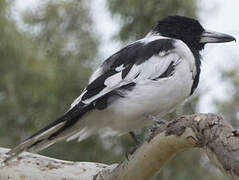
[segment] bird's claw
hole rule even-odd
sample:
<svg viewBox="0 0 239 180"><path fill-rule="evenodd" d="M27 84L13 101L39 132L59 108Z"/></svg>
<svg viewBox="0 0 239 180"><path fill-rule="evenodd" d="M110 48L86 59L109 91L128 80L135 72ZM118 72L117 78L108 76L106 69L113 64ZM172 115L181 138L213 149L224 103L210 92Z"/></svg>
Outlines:
<svg viewBox="0 0 239 180"><path fill-rule="evenodd" d="M133 153L137 150L138 146L136 145L137 146L133 146L128 149L128 151L126 151L125 156L128 161L129 161L129 156L133 155Z"/></svg>
<svg viewBox="0 0 239 180"><path fill-rule="evenodd" d="M146 116L145 114L145 117L152 120L158 124L158 125L165 124L165 121L155 116L147 114Z"/></svg>
<svg viewBox="0 0 239 180"><path fill-rule="evenodd" d="M159 125L167 123L164 121L164 120L157 118L157 120L155 122Z"/></svg>

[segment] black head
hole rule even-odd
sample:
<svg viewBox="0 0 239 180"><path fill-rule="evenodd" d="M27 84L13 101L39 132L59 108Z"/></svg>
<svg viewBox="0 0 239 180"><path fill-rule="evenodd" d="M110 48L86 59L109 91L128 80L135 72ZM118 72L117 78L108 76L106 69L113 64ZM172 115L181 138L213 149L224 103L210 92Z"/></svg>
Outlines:
<svg viewBox="0 0 239 180"><path fill-rule="evenodd" d="M198 21L194 19L186 17L180 16L169 16L159 21L153 31L157 33L159 33L163 36L182 40L185 43L192 49L198 50L202 50L204 47L206 43L227 42L234 40L235 40L235 38L231 36L225 34L213 32L211 31L206 31Z"/></svg>

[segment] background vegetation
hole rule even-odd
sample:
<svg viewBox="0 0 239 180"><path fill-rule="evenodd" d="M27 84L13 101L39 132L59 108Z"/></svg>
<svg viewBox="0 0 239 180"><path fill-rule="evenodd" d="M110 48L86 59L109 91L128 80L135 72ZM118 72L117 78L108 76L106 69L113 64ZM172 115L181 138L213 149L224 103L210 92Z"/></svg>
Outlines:
<svg viewBox="0 0 239 180"><path fill-rule="evenodd" d="M68 109L72 101L79 95L86 84L92 69L92 63L99 59L100 38L96 31L90 12L90 1L84 0L59 1L51 0L40 3L36 9L29 9L20 15L26 30L19 29L19 23L12 18L12 6L15 1L0 0L0 129L0 147L12 147L45 125L54 120ZM197 18L198 9L196 0L169 0L165 1L159 0L142 1L134 0L107 0L108 6L113 18L119 19L120 27L116 39L124 44L143 37L154 25L158 19L171 14L179 14ZM128 136L107 138L96 135L80 143L75 141L67 143L57 143L41 153L45 155L62 159L80 161L94 161L106 163L112 163L124 159L125 152L133 142ZM155 179L166 180L176 179L181 180L202 179L206 180L225 179L208 161L202 153L196 149L182 153L167 165ZM238 117L238 87L239 82L237 68L231 72L226 72L223 77L232 82L233 93L229 101L215 102L219 112L221 112L236 125ZM191 103L187 103L180 114L193 113L197 105L197 101L200 97L199 93L192 98ZM138 131L139 137L143 137L143 131ZM175 117L175 112L170 114L169 118Z"/></svg>

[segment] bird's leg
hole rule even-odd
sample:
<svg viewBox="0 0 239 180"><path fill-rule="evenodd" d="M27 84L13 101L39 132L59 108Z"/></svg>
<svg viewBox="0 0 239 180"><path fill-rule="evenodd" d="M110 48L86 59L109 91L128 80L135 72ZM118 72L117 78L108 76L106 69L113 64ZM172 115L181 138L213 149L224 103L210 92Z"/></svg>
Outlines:
<svg viewBox="0 0 239 180"><path fill-rule="evenodd" d="M129 132L130 135L134 141L136 145L134 147L130 147L130 148L126 153L126 158L129 159L129 155L132 155L140 145L141 143L137 138L134 132L130 131L132 132ZM157 125L165 124L165 121L160 119L159 117L158 119L158 117L147 114L148 115L143 115L147 118L157 123ZM150 131L153 131L154 127L150 127Z"/></svg>
<svg viewBox="0 0 239 180"><path fill-rule="evenodd" d="M129 133L132 138L134 141L137 147L138 146L140 145L140 142L137 138L134 132L132 131L129 132Z"/></svg>
<svg viewBox="0 0 239 180"><path fill-rule="evenodd" d="M126 151L125 155L127 160L129 160L129 155L132 155L140 145L141 143L140 142L137 138L134 132L132 131L129 132L129 133L133 140L134 140L135 144L135 146L131 147L130 147L128 151Z"/></svg>

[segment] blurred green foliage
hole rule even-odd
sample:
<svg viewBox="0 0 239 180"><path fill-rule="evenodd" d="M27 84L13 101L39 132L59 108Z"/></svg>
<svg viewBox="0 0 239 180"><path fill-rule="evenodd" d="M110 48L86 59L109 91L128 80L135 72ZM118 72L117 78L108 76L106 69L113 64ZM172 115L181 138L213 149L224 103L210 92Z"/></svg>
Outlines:
<svg viewBox="0 0 239 180"><path fill-rule="evenodd" d="M35 9L29 9L22 14L25 30L19 29L11 15L11 6L14 1L0 0L0 77L0 146L5 147L12 147L30 135L50 122L54 120L68 109L73 99L79 95L86 84L91 71L91 64L98 57L99 39L94 26L90 12L90 1L84 0L77 0L65 1L49 0L42 3ZM118 41L127 42L141 38L147 33L160 18L170 14L176 14L185 15L196 18L197 4L196 0L169 0L165 1L159 0L141 1L143 0L122 0L118 1L108 0L109 9L114 17L119 17L121 26L118 36ZM117 162L124 159L124 153L133 142L127 135L121 137L103 138L96 135L87 139L80 143L74 142L61 142L46 149L42 154L60 159L102 162L109 163ZM202 179L206 180L219 179L225 179L206 161L201 161L204 157L198 150L193 149L179 155L165 167L155 179L168 180L173 179L181 180ZM197 95L189 102L185 104L184 109L180 110L179 114L190 114L194 112L197 104L197 99L201 96ZM169 119L174 118L177 114L174 112L168 116ZM141 132L139 132L139 137L142 137Z"/></svg>
<svg viewBox="0 0 239 180"><path fill-rule="evenodd" d="M197 1L195 0L145 0L122 0L118 1L114 0L108 0L109 8L113 16L119 19L121 24L121 28L117 37L123 41L133 41L142 38L149 30L153 28L158 20L166 16L171 15L182 15L192 17L196 17L197 7Z"/></svg>
<svg viewBox="0 0 239 180"><path fill-rule="evenodd" d="M239 120L238 122L239 116L239 80L238 65L236 65L229 71L223 71L222 74L221 81L229 82L231 84L227 86L227 93L226 91L227 98L226 98L222 100L216 100L214 101L218 114L220 114L227 120L233 125L231 126L238 128L239 126ZM235 59L235 62L239 60Z"/></svg>
<svg viewBox="0 0 239 180"><path fill-rule="evenodd" d="M0 18L0 53L1 57L0 66L0 72L1 76L0 83L0 109L1 129L0 133L1 137L0 145L11 147L55 119L68 109L73 99L77 97L86 84L91 70L90 63L96 57L99 43L93 30L92 20L89 14L88 4L83 1L80 3L73 1L65 2L49 1L45 4L41 4L36 10L28 10L23 16L28 30L23 32L19 31L15 23L8 14L10 10L10 4L5 1L1 1ZM55 147L60 153L55 152L55 157L65 157L67 159L74 158L71 153L64 152L60 155L61 149L68 149L68 143L61 146ZM76 147L80 144L75 143Z"/></svg>

